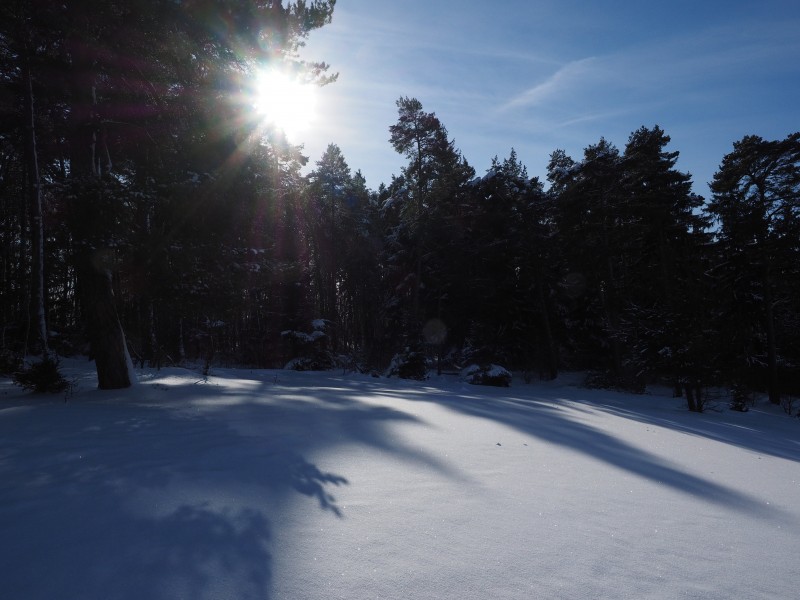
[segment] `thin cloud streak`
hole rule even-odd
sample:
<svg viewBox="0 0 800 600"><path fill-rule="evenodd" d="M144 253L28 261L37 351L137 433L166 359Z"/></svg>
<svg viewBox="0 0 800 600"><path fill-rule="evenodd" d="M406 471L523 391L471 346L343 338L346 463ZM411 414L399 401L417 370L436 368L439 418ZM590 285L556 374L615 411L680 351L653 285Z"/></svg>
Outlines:
<svg viewBox="0 0 800 600"><path fill-rule="evenodd" d="M494 110L498 119L511 112L518 113L534 109L548 115L549 127L565 127L610 118L640 114L647 111L655 116L672 106L685 106L704 113L712 113L715 102L722 104L731 89L741 85L743 70L772 60L777 71L783 68L779 63L782 57L800 54L800 41L795 37L775 35L776 31L763 28L740 41L731 28L720 28L689 36L654 43L604 56L594 56L567 63L543 81L514 96Z"/></svg>
<svg viewBox="0 0 800 600"><path fill-rule="evenodd" d="M577 83L579 83L593 70L592 65L597 65L597 60L594 56L583 59L572 61L559 69L544 81L519 94L507 102L498 109L499 112L505 112L514 109L539 105L546 101L567 91Z"/></svg>
<svg viewBox="0 0 800 600"><path fill-rule="evenodd" d="M428 5L415 1L403 7L351 0L338 6L332 25L312 34L302 57L329 62L341 78L323 93L325 99L316 139L309 136L305 145L313 163L329 143L339 144L353 170L362 168L373 189L399 170L404 161L388 144L388 128L397 118L395 102L399 96L414 96L441 119L465 156L478 171L496 154L515 148L532 173L541 173L552 149L563 148L574 155L603 136L620 146L637 127L658 124L673 137L676 149L692 159L681 167L701 175L700 182L707 182L732 143L748 133L781 138L800 118L796 106L800 58L800 12L754 9L745 2L719 16L710 9L692 12L693 20L673 19L665 8L666 23L643 10L612 11L599 25L595 8L581 9L576 2L566 14L563 3L528 4L520 2L512 20L510 7L463 7L458 20L441 20L456 3Z"/></svg>

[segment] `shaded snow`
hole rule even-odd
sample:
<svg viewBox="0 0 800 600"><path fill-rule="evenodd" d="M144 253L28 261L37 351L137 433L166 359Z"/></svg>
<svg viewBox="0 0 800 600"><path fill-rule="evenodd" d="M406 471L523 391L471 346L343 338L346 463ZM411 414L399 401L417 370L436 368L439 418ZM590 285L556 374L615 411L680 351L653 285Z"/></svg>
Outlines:
<svg viewBox="0 0 800 600"><path fill-rule="evenodd" d="M291 330L282 331L281 336L285 338L295 339L304 343L312 343L326 336L325 332L318 329L316 329L309 334L304 332Z"/></svg>
<svg viewBox="0 0 800 600"><path fill-rule="evenodd" d="M140 386L120 392L99 391L88 363L68 363L65 375L76 384L71 397L32 397L0 379L0 562L3 566L2 598L9 600L83 599L316 599L683 598L794 598L800 585L800 460L800 422L762 405L744 414L725 410L695 415L668 396L634 396L581 389L561 381L500 388L475 387L444 377L421 383L361 376L277 371L214 370L208 379L181 368L139 373Z"/></svg>

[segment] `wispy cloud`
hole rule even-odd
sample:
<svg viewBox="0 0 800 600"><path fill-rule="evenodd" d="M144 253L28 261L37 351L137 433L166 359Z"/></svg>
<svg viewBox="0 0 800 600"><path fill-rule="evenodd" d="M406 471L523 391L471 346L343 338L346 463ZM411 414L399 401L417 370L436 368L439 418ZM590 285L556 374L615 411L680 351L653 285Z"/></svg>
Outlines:
<svg viewBox="0 0 800 600"><path fill-rule="evenodd" d="M596 68L597 62L596 56L570 62L560 68L545 80L526 90L512 98L499 108L499 113L518 108L530 107L551 99L565 91L582 80Z"/></svg>
<svg viewBox="0 0 800 600"><path fill-rule="evenodd" d="M532 171L554 147L576 153L602 135L621 144L635 127L657 123L666 129L686 155L697 154L686 169L701 174L706 182L732 141L748 131L776 136L797 120L797 94L800 16L796 10L779 14L762 11L762 18L718 18L710 13L705 21L659 23L642 11L612 12L599 24L595 13L564 12L563 2L518 3L531 9L510 19L498 10L465 8L456 21L442 27L446 4L410 0L411 9L390 3L349 0L337 9L333 24L312 34L303 55L310 60L327 60L340 75L338 82L322 91L316 130L308 134L306 150L315 159L331 141L339 143L354 168L362 168L372 185L387 181L403 162L388 142L388 128L397 118L395 100L403 94L419 98L426 110L436 112L464 153L478 168L493 155L513 147L527 158ZM576 28L574 19L583 15L585 21ZM636 35L614 35L628 28ZM539 36L529 35L539 24Z"/></svg>
<svg viewBox="0 0 800 600"><path fill-rule="evenodd" d="M563 64L547 77L499 104L495 111L497 115L528 108L566 108L561 103L562 98L576 111L575 122L581 122L588 112L613 112L625 105L651 105L658 100L675 102L695 97L701 91L719 96L730 93L730 88L738 86L749 76L761 78L796 72L796 62L786 58L798 56L800 42L793 28L771 22L772 27L751 25L745 34L730 26L720 26L689 34L657 39L607 54L591 56Z"/></svg>
<svg viewBox="0 0 800 600"><path fill-rule="evenodd" d="M576 125L599 121L606 121L626 116L634 112L634 109L627 107L621 109L587 113L578 115L564 120L555 124L554 129L569 127Z"/></svg>

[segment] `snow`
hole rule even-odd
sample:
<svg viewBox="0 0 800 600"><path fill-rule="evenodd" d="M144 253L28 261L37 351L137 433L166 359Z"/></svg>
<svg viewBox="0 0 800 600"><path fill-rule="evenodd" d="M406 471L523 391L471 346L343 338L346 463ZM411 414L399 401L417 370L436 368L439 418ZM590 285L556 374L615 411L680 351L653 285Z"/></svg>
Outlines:
<svg viewBox="0 0 800 600"><path fill-rule="evenodd" d="M462 380L472 384L483 384L481 379L486 378L492 380L506 379L510 383L512 379L512 373L503 367L498 365L492 364L482 366L477 364L472 364L462 369L460 376Z"/></svg>
<svg viewBox="0 0 800 600"><path fill-rule="evenodd" d="M742 413L724 409L693 415L667 393L637 396L578 388L568 379L502 388L471 386L447 375L420 383L350 374L212 369L209 378L181 368L138 372L139 386L125 391L98 391L91 363L65 361L63 371L74 387L66 397L33 396L0 379L0 564L3 572L2 597L7 600L81 599L395 599L794 598L800 585L800 421L764 404Z"/></svg>
<svg viewBox="0 0 800 600"><path fill-rule="evenodd" d="M396 193L385 200L381 208L382 211L387 211L393 208L396 204L400 204L405 202L408 192L407 188L404 186L396 192Z"/></svg>
<svg viewBox="0 0 800 600"><path fill-rule="evenodd" d="M281 336L285 338L294 339L304 343L312 343L317 341L322 338L326 337L325 332L318 329L316 329L309 334L304 332L291 330L282 331Z"/></svg>
<svg viewBox="0 0 800 600"><path fill-rule="evenodd" d="M494 378L499 377L505 376L510 374L506 369L500 366L492 364L487 371L487 375Z"/></svg>

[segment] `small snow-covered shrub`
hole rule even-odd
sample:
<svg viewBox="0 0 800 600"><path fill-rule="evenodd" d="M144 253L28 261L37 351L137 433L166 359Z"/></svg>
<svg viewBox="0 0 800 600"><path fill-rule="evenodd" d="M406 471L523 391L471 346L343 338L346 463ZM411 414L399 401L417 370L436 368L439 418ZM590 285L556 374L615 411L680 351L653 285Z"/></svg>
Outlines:
<svg viewBox="0 0 800 600"><path fill-rule="evenodd" d="M508 370L501 366L492 364L486 365L477 365L473 364L465 368L462 372L462 377L468 384L502 387L509 387L513 376Z"/></svg>
<svg viewBox="0 0 800 600"><path fill-rule="evenodd" d="M20 355L17 354L8 349L0 350L0 374L14 374L22 368L22 361Z"/></svg>
<svg viewBox="0 0 800 600"><path fill-rule="evenodd" d="M794 407L798 399L797 397L788 394L784 394L781 398L781 405L785 413L792 416L794 412ZM800 417L800 408L794 416Z"/></svg>
<svg viewBox="0 0 800 600"><path fill-rule="evenodd" d="M293 358L285 365L284 370L309 371L321 371L333 369L336 364L335 358L328 349L328 337L325 330L329 326L329 322L322 319L315 319L312 323L313 331L309 333L292 330L283 331L280 336L289 342Z"/></svg>
<svg viewBox="0 0 800 600"><path fill-rule="evenodd" d="M387 377L397 376L404 379L425 380L427 377L427 365L424 353L406 347L403 351L394 355L386 372Z"/></svg>
<svg viewBox="0 0 800 600"><path fill-rule="evenodd" d="M58 369L58 361L48 357L27 367L13 374L13 381L25 389L38 393L59 393L64 391L69 387L69 383L61 374Z"/></svg>
<svg viewBox="0 0 800 600"><path fill-rule="evenodd" d="M642 378L633 376L617 375L609 371L592 371L587 374L582 385L587 388L592 389L603 389L636 394L644 394L646 390L645 382Z"/></svg>
<svg viewBox="0 0 800 600"><path fill-rule="evenodd" d="M731 389L731 400L729 405L730 409L741 412L745 412L749 410L748 406L749 394L745 386L736 383Z"/></svg>
<svg viewBox="0 0 800 600"><path fill-rule="evenodd" d="M335 366L340 367L343 375L350 373L363 373L367 372L367 369L355 354L340 354L334 358Z"/></svg>
<svg viewBox="0 0 800 600"><path fill-rule="evenodd" d="M616 389L616 382L614 377L609 373L605 371L593 371L588 373L587 374L582 385L587 388L592 389Z"/></svg>
<svg viewBox="0 0 800 600"><path fill-rule="evenodd" d="M310 357L298 357L291 360L284 367L285 370L305 371L322 371L329 370L333 367L334 363L330 356L325 353L321 353Z"/></svg>

